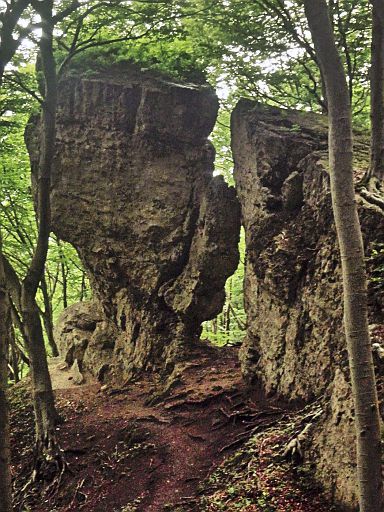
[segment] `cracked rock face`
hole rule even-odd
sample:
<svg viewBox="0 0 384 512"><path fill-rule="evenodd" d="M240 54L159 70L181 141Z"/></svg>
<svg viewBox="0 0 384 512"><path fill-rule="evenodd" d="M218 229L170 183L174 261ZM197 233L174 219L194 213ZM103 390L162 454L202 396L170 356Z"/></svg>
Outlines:
<svg viewBox="0 0 384 512"><path fill-rule="evenodd" d="M324 396L323 413L316 426L307 456L316 463L316 475L334 500L353 509L356 503L356 494L354 456L355 444L351 390L343 325L341 272L331 205L327 158L327 126L321 116L263 106L243 100L237 106L232 116L232 144L235 163L235 179L246 235L247 259L245 282L245 302L248 319L247 335L241 350L242 373L249 380L259 380L268 394L277 394L289 400L303 400L307 403ZM360 213L368 255L376 240L382 240L384 235L384 216L376 210L361 204ZM371 294L371 322L382 321L380 310ZM357 155L370 147L357 141Z"/></svg>
<svg viewBox="0 0 384 512"><path fill-rule="evenodd" d="M57 139L51 194L53 231L61 238L75 246L91 279L91 283L109 331L115 333L112 349L103 362L113 364L115 376L125 379L144 369L153 369L169 373L201 331L201 323L216 316L224 303L224 283L237 267L240 210L234 189L228 187L221 177L213 177L214 150L207 138L215 123L218 107L217 98L209 87L175 83L131 68L120 67L89 77L74 76L64 80L60 86ZM37 164L38 128L28 128L26 137L33 167ZM95 374L100 368L87 368Z"/></svg>

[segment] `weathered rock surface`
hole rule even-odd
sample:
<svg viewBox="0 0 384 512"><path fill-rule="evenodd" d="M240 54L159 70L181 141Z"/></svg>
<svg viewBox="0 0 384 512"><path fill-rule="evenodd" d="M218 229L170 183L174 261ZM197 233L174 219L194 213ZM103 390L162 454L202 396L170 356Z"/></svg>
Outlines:
<svg viewBox="0 0 384 512"><path fill-rule="evenodd" d="M309 401L324 396L323 413L314 431L310 446L310 458L316 461L316 475L335 500L353 509L356 502L353 411L349 374L342 323L342 291L340 281L340 265L332 214L327 166L327 128L322 116L264 107L248 101L240 101L232 116L232 143L235 162L235 178L246 234L247 260L245 284L245 297L248 320L247 336L241 351L243 374L248 380L259 380L268 393L277 394L287 399ZM366 204L361 204L360 211L368 254L377 240L384 240L384 214ZM380 307L372 300L371 315L380 317ZM357 142L357 154L368 150L369 146Z"/></svg>
<svg viewBox="0 0 384 512"><path fill-rule="evenodd" d="M175 83L131 68L117 67L93 76L72 76L61 83L59 97L57 143L53 174L51 200L53 230L59 237L75 246L89 274L96 299L101 305L103 319L98 323L104 357L95 351L95 332L75 326L76 348L72 344L67 352L67 358L75 357L69 353L73 350L80 364L97 373L102 364L111 364L116 376L125 379L144 369L155 369L169 373L191 343L200 336L202 322L213 317L221 310L224 300L224 283L237 267L240 210L234 189L228 187L221 177L213 177L214 150L207 138L215 123L218 107L217 98L209 87ZM38 130L30 127L26 136L33 167L37 164ZM70 345L65 336L60 346Z"/></svg>
<svg viewBox="0 0 384 512"><path fill-rule="evenodd" d="M101 307L97 301L90 302L81 302L71 305L62 312L55 326L55 339L58 340L58 346L60 353L64 356L66 364L71 368L76 362L80 371L86 370L103 380L109 368L108 364L111 362L116 339L118 335L118 330L114 324L106 319Z"/></svg>

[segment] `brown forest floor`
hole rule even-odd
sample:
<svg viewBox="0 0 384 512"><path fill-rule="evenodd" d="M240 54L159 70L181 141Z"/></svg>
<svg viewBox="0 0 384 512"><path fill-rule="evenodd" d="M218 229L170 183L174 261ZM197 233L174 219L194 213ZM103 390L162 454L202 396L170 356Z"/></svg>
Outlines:
<svg viewBox="0 0 384 512"><path fill-rule="evenodd" d="M289 413L276 403L265 401L256 390L247 389L242 382L235 348L218 349L201 344L196 347L195 358L169 396L156 405L147 405L154 391L151 382L145 378L122 390L101 387L96 382L74 387L56 364L51 371L56 388L63 388L68 380L68 389L56 389L58 407L65 420L58 428L58 435L68 466L59 487L45 494L43 486L34 492L15 510L43 512L68 512L72 511L97 512L223 511L266 512L327 512L333 510L309 480L304 480L293 466L281 460L281 451L289 438L283 427ZM12 448L14 464L14 478L19 489L27 477L32 459L33 422L30 401L23 385L16 387L12 394ZM248 440L255 432L270 432L257 444L250 445Z"/></svg>

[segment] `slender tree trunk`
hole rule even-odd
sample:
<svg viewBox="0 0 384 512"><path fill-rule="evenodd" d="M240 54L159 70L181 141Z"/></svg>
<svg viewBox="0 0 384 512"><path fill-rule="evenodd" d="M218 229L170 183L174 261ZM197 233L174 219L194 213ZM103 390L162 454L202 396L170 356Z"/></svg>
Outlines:
<svg viewBox="0 0 384 512"><path fill-rule="evenodd" d="M62 293L63 307L65 310L68 306L68 290L67 275L65 265L62 261L61 268L62 266Z"/></svg>
<svg viewBox="0 0 384 512"><path fill-rule="evenodd" d="M355 409L355 421L357 441L357 466L359 493L360 512L382 512L384 508L381 469L380 429L376 388L371 345L368 328L367 301L367 283L365 269L364 252L360 225L355 200L352 160L353 154L351 112L345 74L340 57L337 51L325 0L304 0L305 10L315 47L325 79L328 96L329 118L329 149L332 203L341 256L344 299L344 320Z"/></svg>
<svg viewBox="0 0 384 512"><path fill-rule="evenodd" d="M28 297L24 299L23 310L23 317L26 334L28 342L28 349L30 361L30 370L32 385L32 390L34 406L36 434L38 453L51 450L55 437L55 430L58 420L58 416L55 407L54 398L48 366L43 334L39 312L34 299L29 300Z"/></svg>
<svg viewBox="0 0 384 512"><path fill-rule="evenodd" d="M12 2L7 2L7 6L2 15L2 23L0 31L0 88L2 84L5 67L12 59L21 42L20 37L19 39L14 37L14 31L23 13L27 8L31 2L30 0L15 0Z"/></svg>
<svg viewBox="0 0 384 512"><path fill-rule="evenodd" d="M384 178L384 0L371 0L372 6L372 36L371 59L370 81L371 89L371 158L369 176L370 188L381 188L382 182Z"/></svg>
<svg viewBox="0 0 384 512"><path fill-rule="evenodd" d="M82 301L84 300L86 289L85 274L84 270L82 273L81 284L80 296L79 300Z"/></svg>
<svg viewBox="0 0 384 512"><path fill-rule="evenodd" d="M230 329L230 303L229 301L226 308L226 312L225 317L226 315L225 322L225 327L226 333L228 333L229 335Z"/></svg>
<svg viewBox="0 0 384 512"><path fill-rule="evenodd" d="M50 201L50 194L51 172L55 146L56 128L57 84L56 73L56 65L53 53L53 0L45 0L41 2L33 2L33 5L40 15L42 32L39 45L42 69L45 81L44 100L41 119L42 134L37 185L37 205L38 235L37 242L30 266L21 287L21 311L31 364L32 391L34 403L36 426L37 456L41 455L46 451L50 451L55 443L55 428L58 418L55 407L54 398L48 367L43 333L38 309L35 298L40 281L43 275L48 249L51 222Z"/></svg>
<svg viewBox="0 0 384 512"><path fill-rule="evenodd" d="M59 248L60 259L60 263L62 279L62 293L63 307L65 310L68 306L68 293L67 272L65 258L62 248L61 242L60 239L57 239L57 243Z"/></svg>
<svg viewBox="0 0 384 512"><path fill-rule="evenodd" d="M44 339L39 310L33 292L26 293L24 281L21 285L17 275L9 261L3 255L1 262L5 271L8 292L11 296L13 303L12 312L13 320L22 334L25 346L29 356L27 363L30 367L35 416L36 437L38 452L49 448L50 440L53 436L58 419L54 403L54 398L48 366ZM21 318L17 312L21 311ZM21 355L25 361L25 356Z"/></svg>
<svg viewBox="0 0 384 512"><path fill-rule="evenodd" d="M229 285L228 295L226 301L226 309L225 314L226 318L225 323L225 329L228 334L230 331L230 311L232 295L232 278L230 278Z"/></svg>
<svg viewBox="0 0 384 512"><path fill-rule="evenodd" d="M48 291L46 280L44 274L41 283L41 288L43 296L44 305L43 320L45 329L50 347L52 352L52 356L55 357L59 356L59 352L55 341L54 334L53 321L52 306L50 298Z"/></svg>
<svg viewBox="0 0 384 512"><path fill-rule="evenodd" d="M12 512L11 491L10 456L9 418L9 410L7 398L8 368L8 354L10 317L10 313L7 290L6 290L4 269L0 257L0 512ZM0 233L0 252L2 249Z"/></svg>
<svg viewBox="0 0 384 512"><path fill-rule="evenodd" d="M14 327L12 322L10 322L9 329L10 352L10 356L13 375L14 377L14 382L16 383L20 381L19 372L19 355L18 350L16 345L15 332Z"/></svg>
<svg viewBox="0 0 384 512"><path fill-rule="evenodd" d="M65 258L62 246L61 241L58 237L57 239L57 243L59 251L60 264L60 268L62 280L62 295L63 307L65 310L68 306L68 279L67 281L68 272Z"/></svg>

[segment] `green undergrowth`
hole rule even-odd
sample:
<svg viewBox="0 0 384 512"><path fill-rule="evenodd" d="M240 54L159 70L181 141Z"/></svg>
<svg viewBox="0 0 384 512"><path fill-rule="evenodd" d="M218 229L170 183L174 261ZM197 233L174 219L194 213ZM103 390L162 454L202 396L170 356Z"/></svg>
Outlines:
<svg viewBox="0 0 384 512"><path fill-rule="evenodd" d="M226 459L201 487L202 497L199 504L191 510L198 510L202 512L219 512L223 511L256 512L325 512L337 511L325 499L319 487L314 481L312 468L309 464L303 463L295 465L284 457L284 451L288 443L296 436L303 425L302 419L297 419L282 421L254 435L245 443L241 449Z"/></svg>
<svg viewBox="0 0 384 512"><path fill-rule="evenodd" d="M384 278L384 243L380 242L375 242L377 243L372 243L369 249L367 257L367 263L371 268L370 281L376 285L382 285Z"/></svg>

